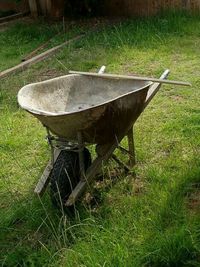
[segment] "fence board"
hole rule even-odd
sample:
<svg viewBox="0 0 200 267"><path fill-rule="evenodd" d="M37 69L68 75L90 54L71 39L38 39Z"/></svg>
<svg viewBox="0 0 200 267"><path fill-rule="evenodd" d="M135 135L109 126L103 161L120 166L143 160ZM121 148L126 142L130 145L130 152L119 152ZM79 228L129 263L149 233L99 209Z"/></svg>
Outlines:
<svg viewBox="0 0 200 267"><path fill-rule="evenodd" d="M107 1L105 0L104 3L104 9L103 13L107 15L120 16L130 16L134 15L138 16L151 15L155 14L162 10L173 9L175 10L178 9L188 10L194 12L200 12L200 0L111 0Z"/></svg>

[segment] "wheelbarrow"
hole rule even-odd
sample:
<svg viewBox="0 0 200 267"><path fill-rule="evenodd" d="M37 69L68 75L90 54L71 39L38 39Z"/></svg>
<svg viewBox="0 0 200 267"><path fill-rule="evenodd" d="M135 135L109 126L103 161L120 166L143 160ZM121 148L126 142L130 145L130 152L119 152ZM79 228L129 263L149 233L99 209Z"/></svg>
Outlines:
<svg viewBox="0 0 200 267"><path fill-rule="evenodd" d="M60 202L67 207L75 204L76 200L80 198L101 170L102 163L112 158L123 168L128 169L135 165L135 154L133 132L133 126L140 115L158 91L162 83L169 73L167 69L159 79L142 78L129 76L121 76L104 74L105 67L103 65L98 74L73 72L72 74L37 83L30 84L23 87L18 94L18 101L20 106L37 118L47 130L47 137L52 153L51 159L47 165L34 191L37 194L41 196L50 181L51 196L54 203ZM126 165L113 154L116 148L129 155L129 166ZM88 147L93 144L96 148L96 158L92 161ZM128 149L122 147L120 143L126 135L128 138Z"/></svg>

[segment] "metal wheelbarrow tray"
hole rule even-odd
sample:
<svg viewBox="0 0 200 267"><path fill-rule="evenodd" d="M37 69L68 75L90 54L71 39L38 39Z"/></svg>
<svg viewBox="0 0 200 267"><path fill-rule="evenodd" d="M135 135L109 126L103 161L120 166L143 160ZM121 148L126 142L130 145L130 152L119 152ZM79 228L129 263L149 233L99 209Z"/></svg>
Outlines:
<svg viewBox="0 0 200 267"><path fill-rule="evenodd" d="M40 120L43 125L47 128L49 142L52 148L52 157L47 166L35 189L35 193L42 195L52 175L52 171L55 167L60 154L72 151L78 155L78 167L79 171L75 176L79 176L77 181L70 181L70 187L67 191L67 197L61 197L65 200L63 204L69 206L74 204L77 199L81 196L87 187L92 181L101 168L102 162L107 160L111 157L124 168L129 169L113 153L117 147L129 154L130 158L130 165L135 165L135 159L133 133L133 125L144 109L159 89L162 84L145 81L137 81L97 77L91 77L82 75L72 74L53 79L28 85L22 88L18 94L19 105ZM85 158L88 157L88 153L84 148L90 144L96 144L96 149L97 157L93 162L88 164ZM127 150L120 146L120 142L127 134L129 149ZM169 71L167 69L159 79L165 79L168 75Z"/></svg>
<svg viewBox="0 0 200 267"><path fill-rule="evenodd" d="M62 77L39 83L31 84L23 88L19 93L18 97L20 105L36 117L55 135L65 138L70 141L76 141L78 132L82 132L82 137L84 142L95 144L105 144L124 133L124 128L130 128L141 112L144 104L149 87L153 83L149 82L124 80L97 78L72 74Z"/></svg>

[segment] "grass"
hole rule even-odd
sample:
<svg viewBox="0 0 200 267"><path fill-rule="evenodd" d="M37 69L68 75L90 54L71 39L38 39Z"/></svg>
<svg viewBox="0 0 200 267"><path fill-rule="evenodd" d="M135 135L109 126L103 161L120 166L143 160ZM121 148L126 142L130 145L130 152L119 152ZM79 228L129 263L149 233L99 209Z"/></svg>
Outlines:
<svg viewBox="0 0 200 267"><path fill-rule="evenodd" d="M128 20L111 27L104 27L99 33L91 33L88 37L65 48L61 52L51 59L33 66L25 72L2 80L0 95L0 143L1 155L0 162L1 212L1 266L131 266L173 266L199 266L200 256L199 205L193 206L193 192L199 195L200 171L200 111L199 107L200 59L200 17L182 13L171 13L148 19ZM95 184L95 189L91 192L95 200L78 204L75 218L61 215L52 208L48 193L41 200L33 195L32 190L50 155L49 149L44 139L45 131L37 121L18 107L16 99L17 91L25 84L65 73L70 69L95 71L104 63L107 67L107 72L128 74L137 73L155 76L159 76L166 67L171 70L170 78L189 81L194 85L190 88L165 85L139 119L135 126L135 137L137 164L132 174L126 175L116 170L111 162L105 168L104 179ZM12 46L12 41L7 43L7 47ZM14 56L9 64L14 64ZM9 31L1 34L7 35Z"/></svg>
<svg viewBox="0 0 200 267"><path fill-rule="evenodd" d="M19 64L22 58L35 49L54 35L60 31L60 25L50 25L39 23L34 23L32 20L28 23L23 22L18 22L10 27L6 28L1 34L0 45L1 52L0 63L1 61L0 69L3 70L16 65Z"/></svg>
<svg viewBox="0 0 200 267"><path fill-rule="evenodd" d="M63 26L60 22L54 23L49 23L45 22L41 19L37 22L33 20L29 19L25 19L17 22L15 24L11 24L11 26L4 29L0 32L1 36L0 41L0 48L1 52L0 57L0 71L4 70L14 66L20 63L23 58L27 56L34 50L45 43L49 42L45 47L40 49L36 54L38 54L71 38L77 35L86 30L88 27L87 23L83 24L78 27L73 27L73 23L69 22L65 22L65 29L64 31Z"/></svg>

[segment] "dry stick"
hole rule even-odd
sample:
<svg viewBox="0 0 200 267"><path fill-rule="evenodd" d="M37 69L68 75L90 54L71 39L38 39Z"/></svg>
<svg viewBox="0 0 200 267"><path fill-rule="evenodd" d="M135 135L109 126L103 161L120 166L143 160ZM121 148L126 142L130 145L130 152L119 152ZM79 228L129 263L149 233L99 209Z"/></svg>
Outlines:
<svg viewBox="0 0 200 267"><path fill-rule="evenodd" d="M46 47L52 39L61 33L60 31L59 33L58 33L52 37L47 41L38 47L34 50L21 60L23 62L31 58L35 55L36 55L37 52L42 49Z"/></svg>
<svg viewBox="0 0 200 267"><path fill-rule="evenodd" d="M1 72L0 74L0 78L3 78L10 74L16 73L16 72L25 70L26 69L31 65L43 60L54 54L60 49L74 41L78 40L85 36L85 34L81 34L83 35L76 36L76 37L69 40L65 42L60 45L54 47L32 58L26 61L21 63L16 66Z"/></svg>
<svg viewBox="0 0 200 267"><path fill-rule="evenodd" d="M132 80L150 81L155 82L169 84L179 85L186 86L191 86L191 83L187 82L177 81L169 80L165 80L148 77L134 76L123 75L109 74L101 74L88 72L70 71L68 72L71 74L77 74L89 76L105 78L125 79Z"/></svg>

